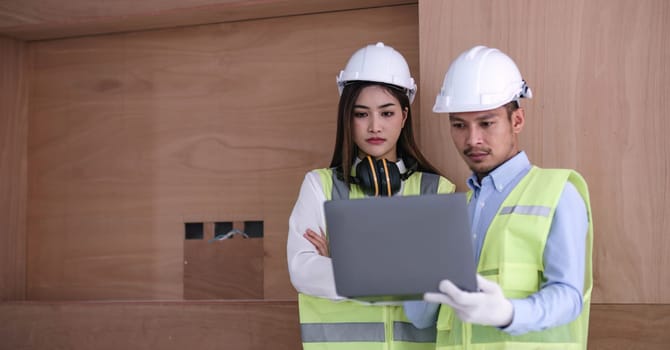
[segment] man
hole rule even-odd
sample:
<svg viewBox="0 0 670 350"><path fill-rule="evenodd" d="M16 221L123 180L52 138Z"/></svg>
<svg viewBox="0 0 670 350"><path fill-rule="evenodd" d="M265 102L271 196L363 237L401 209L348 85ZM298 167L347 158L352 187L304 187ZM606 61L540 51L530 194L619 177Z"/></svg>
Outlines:
<svg viewBox="0 0 670 350"><path fill-rule="evenodd" d="M463 292L447 279L439 284L440 293L425 293L424 301L442 304L437 319L437 349L586 349L592 280L592 221L587 185L582 177L574 171L565 169L542 169L531 165L525 152L520 149L518 137L524 126L525 113L519 104L519 98L531 98L532 94L513 60L499 50L482 46L476 46L460 55L450 66L433 110L437 113L447 113L450 121L451 136L455 146L473 173L467 181L469 188L469 206L478 271L479 293Z"/></svg>

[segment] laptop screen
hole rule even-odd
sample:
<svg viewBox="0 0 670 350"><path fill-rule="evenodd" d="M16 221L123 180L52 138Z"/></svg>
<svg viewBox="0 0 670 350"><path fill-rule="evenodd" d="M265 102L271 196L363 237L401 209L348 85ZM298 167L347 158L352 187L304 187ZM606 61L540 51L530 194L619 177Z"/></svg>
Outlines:
<svg viewBox="0 0 670 350"><path fill-rule="evenodd" d="M449 279L462 289L470 291L476 290L476 269L465 193L414 196L374 197L360 199L327 201L324 205L326 223L337 293L342 296L366 300L420 300L425 292L437 292L440 280Z"/></svg>

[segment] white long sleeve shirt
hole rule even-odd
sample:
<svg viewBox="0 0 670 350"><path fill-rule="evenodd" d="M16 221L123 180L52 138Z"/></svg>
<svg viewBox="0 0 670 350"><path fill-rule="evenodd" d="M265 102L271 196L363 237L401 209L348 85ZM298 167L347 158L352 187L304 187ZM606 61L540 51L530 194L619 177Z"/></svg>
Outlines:
<svg viewBox="0 0 670 350"><path fill-rule="evenodd" d="M320 255L312 243L303 236L307 229L311 229L316 232L326 231L323 205L326 199L319 174L315 171L311 171L306 174L300 189L299 195L289 219L289 228L287 246L287 255L288 267L291 281L294 287L298 292L314 296L336 300L341 300L346 298L337 295L335 285L331 259ZM401 174L407 171L403 161L399 160L396 164ZM403 182L398 193L402 193Z"/></svg>

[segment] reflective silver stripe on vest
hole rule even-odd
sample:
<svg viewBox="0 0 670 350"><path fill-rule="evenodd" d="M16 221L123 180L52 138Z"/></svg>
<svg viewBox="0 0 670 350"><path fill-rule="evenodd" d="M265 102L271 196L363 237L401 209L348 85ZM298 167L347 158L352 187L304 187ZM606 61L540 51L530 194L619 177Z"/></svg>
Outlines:
<svg viewBox="0 0 670 350"><path fill-rule="evenodd" d="M439 176L435 174L431 173L422 173L420 188L421 194L433 194L437 193L439 184Z"/></svg>
<svg viewBox="0 0 670 350"><path fill-rule="evenodd" d="M551 212L551 208L544 206L530 206L519 205L513 206L503 207L500 212L500 215L505 215L515 213L515 214L528 215L541 216L548 217Z"/></svg>
<svg viewBox="0 0 670 350"><path fill-rule="evenodd" d="M394 341L400 341L422 343L434 343L436 340L437 331L435 327L430 327L423 329L419 329L412 325L412 323L395 321L393 324Z"/></svg>
<svg viewBox="0 0 670 350"><path fill-rule="evenodd" d="M333 184L331 195L331 200L344 200L349 199L349 189L344 181L338 178L336 173L335 168L331 168L331 176Z"/></svg>
<svg viewBox="0 0 670 350"><path fill-rule="evenodd" d="M384 323L370 322L361 322L359 323L354 322L350 323L305 323L301 324L302 343L315 342L385 342L385 334Z"/></svg>

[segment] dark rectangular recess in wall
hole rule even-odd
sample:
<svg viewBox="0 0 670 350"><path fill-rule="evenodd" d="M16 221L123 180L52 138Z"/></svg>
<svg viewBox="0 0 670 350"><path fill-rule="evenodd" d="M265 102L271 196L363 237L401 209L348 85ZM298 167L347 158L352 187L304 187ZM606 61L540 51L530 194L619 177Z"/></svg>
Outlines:
<svg viewBox="0 0 670 350"><path fill-rule="evenodd" d="M195 223L191 222L193 223L186 223L184 224L185 228L185 239L188 240L203 239L204 237L204 224L200 222L201 223Z"/></svg>
<svg viewBox="0 0 670 350"><path fill-rule="evenodd" d="M244 231L249 237L250 238L262 238L264 234L263 231L264 224L263 221L245 221L244 224Z"/></svg>
<svg viewBox="0 0 670 350"><path fill-rule="evenodd" d="M229 232L233 230L233 222L227 221L229 222L215 222L214 227L214 237L218 237L219 236L228 234Z"/></svg>

